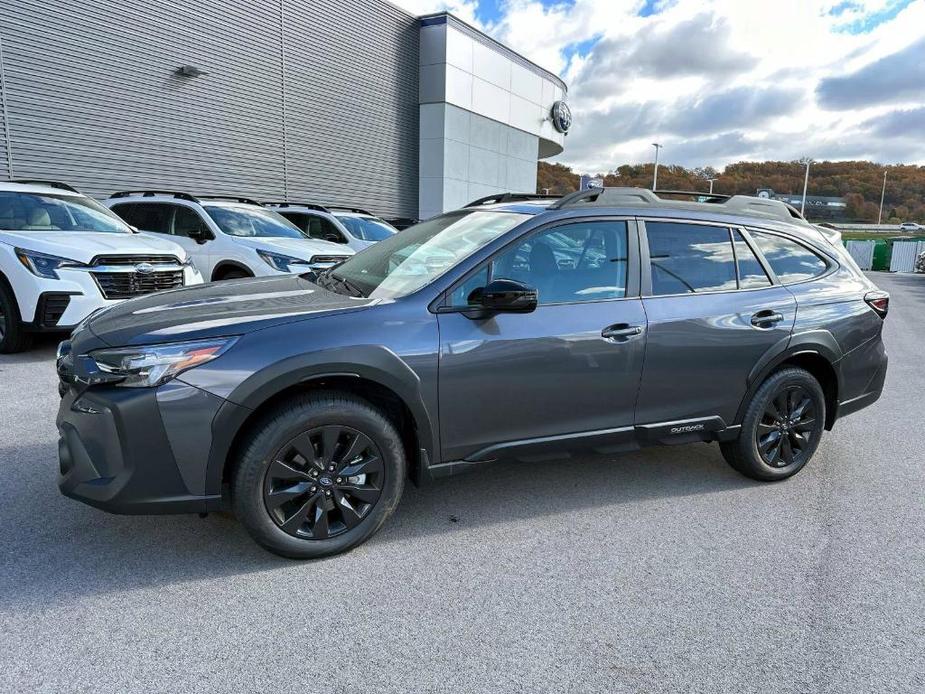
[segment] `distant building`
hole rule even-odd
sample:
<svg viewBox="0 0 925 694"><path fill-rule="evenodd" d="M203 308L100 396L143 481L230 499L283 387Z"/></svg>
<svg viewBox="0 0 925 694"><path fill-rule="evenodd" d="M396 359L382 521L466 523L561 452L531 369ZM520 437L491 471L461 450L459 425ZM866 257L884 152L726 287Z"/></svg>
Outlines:
<svg viewBox="0 0 925 694"><path fill-rule="evenodd" d="M806 200L805 215L812 219L840 219L846 216L847 202L841 197L807 195ZM792 194L778 193L769 188L762 188L757 190L757 197L783 201L799 209L802 203L802 194Z"/></svg>

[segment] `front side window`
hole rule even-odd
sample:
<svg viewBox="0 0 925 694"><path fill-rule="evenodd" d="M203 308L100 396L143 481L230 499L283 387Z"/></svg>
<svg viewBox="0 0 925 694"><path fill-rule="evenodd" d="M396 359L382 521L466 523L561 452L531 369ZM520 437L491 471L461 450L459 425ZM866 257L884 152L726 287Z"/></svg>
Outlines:
<svg viewBox="0 0 925 694"><path fill-rule="evenodd" d="M626 292L627 266L627 227L624 221L596 221L562 225L533 235L497 257L492 264L491 279L509 279L518 281L538 291L538 304L570 303L605 300L624 297Z"/></svg>
<svg viewBox="0 0 925 694"><path fill-rule="evenodd" d="M782 284L788 284L802 281L813 278L825 273L828 268L828 264L813 252L797 242L784 237L763 232L748 231Z"/></svg>
<svg viewBox="0 0 925 694"><path fill-rule="evenodd" d="M461 210L420 223L388 238L349 258L329 272L336 279L341 279L362 295L377 298L395 298L409 294L427 285L476 251L530 218L530 215L497 211Z"/></svg>
<svg viewBox="0 0 925 694"><path fill-rule="evenodd" d="M204 209L223 232L231 236L251 238L264 238L271 237L304 239L305 235L300 229L275 211L256 207L205 205Z"/></svg>
<svg viewBox="0 0 925 694"><path fill-rule="evenodd" d="M736 269L729 229L690 223L658 222L647 221L646 226L650 258L652 293L656 296L714 291L733 290L737 288Z"/></svg>
<svg viewBox="0 0 925 694"><path fill-rule="evenodd" d="M114 206L112 210L128 223L143 231L165 234L171 234L171 226L172 206L167 204L145 203L127 203Z"/></svg>
<svg viewBox="0 0 925 694"><path fill-rule="evenodd" d="M0 194L0 229L22 231L72 231L118 233L131 233L131 231L117 215L91 198L73 195L44 194L3 191Z"/></svg>
<svg viewBox="0 0 925 694"><path fill-rule="evenodd" d="M208 232L206 225L202 219L196 211L190 208L182 206L175 206L175 213L173 227L173 232L175 236L190 237L197 237Z"/></svg>

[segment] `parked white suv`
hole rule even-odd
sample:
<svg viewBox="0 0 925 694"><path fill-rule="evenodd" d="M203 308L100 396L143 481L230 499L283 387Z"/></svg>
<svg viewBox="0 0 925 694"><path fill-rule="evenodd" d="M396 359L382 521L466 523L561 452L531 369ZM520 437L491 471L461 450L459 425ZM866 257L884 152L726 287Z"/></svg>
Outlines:
<svg viewBox="0 0 925 694"><path fill-rule="evenodd" d="M302 272L326 269L341 262L354 253L349 247L324 240L312 239L275 211L247 198L219 196L193 196L187 193L168 191L122 191L114 194L104 203L129 224L145 231L163 235L180 244L190 255L194 263L207 281Z"/></svg>
<svg viewBox="0 0 925 694"><path fill-rule="evenodd" d="M398 230L384 220L362 209L347 207L325 206L307 203L283 202L266 202L266 206L275 210L312 238L321 239L345 245L357 252L394 235Z"/></svg>
<svg viewBox="0 0 925 694"><path fill-rule="evenodd" d="M95 310L135 296L202 282L202 278L189 261L188 254L174 242L139 233L101 204L64 184L55 182L19 181L0 183L0 353L16 352L27 348L34 332L69 330Z"/></svg>

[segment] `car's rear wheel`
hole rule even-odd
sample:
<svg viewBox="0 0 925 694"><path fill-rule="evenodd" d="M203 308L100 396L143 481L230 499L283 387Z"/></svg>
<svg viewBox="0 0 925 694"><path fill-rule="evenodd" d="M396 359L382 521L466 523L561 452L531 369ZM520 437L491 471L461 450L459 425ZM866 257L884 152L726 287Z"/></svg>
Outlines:
<svg viewBox="0 0 925 694"><path fill-rule="evenodd" d="M345 551L363 542L378 530L395 508L403 492L406 464L401 438L392 423L368 402L348 394L332 392L320 392L296 398L282 405L263 418L248 436L234 470L232 500L234 512L255 540L270 551L292 558L317 558Z"/></svg>
<svg viewBox="0 0 925 694"><path fill-rule="evenodd" d="M808 372L802 368L791 367L777 371L768 378L757 391L744 416L739 438L734 441L721 443L723 456L731 466L746 476L763 481L781 480L794 475L808 463L819 444L825 424L825 398L820 383Z"/></svg>
<svg viewBox="0 0 925 694"><path fill-rule="evenodd" d="M28 349L32 341L32 335L26 331L21 319L15 297L4 281L0 280L0 353L15 353Z"/></svg>

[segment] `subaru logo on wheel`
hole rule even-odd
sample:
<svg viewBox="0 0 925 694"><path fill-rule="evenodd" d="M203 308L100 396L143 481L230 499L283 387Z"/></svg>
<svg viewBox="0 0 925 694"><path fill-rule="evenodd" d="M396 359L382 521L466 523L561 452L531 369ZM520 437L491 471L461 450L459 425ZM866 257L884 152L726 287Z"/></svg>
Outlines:
<svg viewBox="0 0 925 694"><path fill-rule="evenodd" d="M135 266L135 272L141 274L150 274L155 271L155 267L150 263L144 262L145 263L140 263Z"/></svg>

